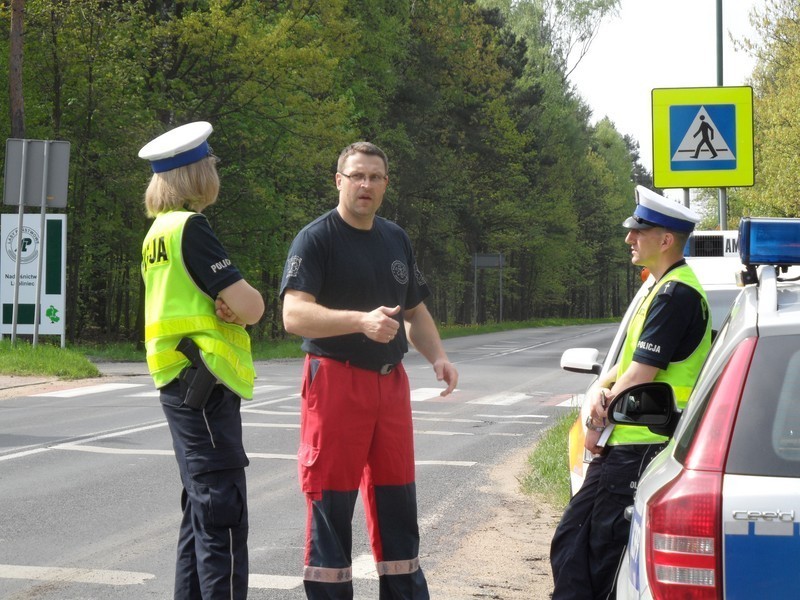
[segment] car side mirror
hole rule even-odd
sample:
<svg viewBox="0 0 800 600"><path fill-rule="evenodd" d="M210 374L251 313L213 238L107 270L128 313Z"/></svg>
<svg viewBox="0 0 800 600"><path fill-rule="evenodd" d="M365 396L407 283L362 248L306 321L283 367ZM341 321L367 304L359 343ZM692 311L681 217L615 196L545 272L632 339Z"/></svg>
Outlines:
<svg viewBox="0 0 800 600"><path fill-rule="evenodd" d="M624 390L616 396L608 408L608 419L611 423L623 425L646 426L653 433L669 437L673 435L681 414L676 404L673 390L671 384L664 382L650 382L636 385Z"/></svg>
<svg viewBox="0 0 800 600"><path fill-rule="evenodd" d="M594 348L570 348L562 353L560 361L560 365L563 370L580 373L599 375L602 369L602 364L598 361L599 351Z"/></svg>

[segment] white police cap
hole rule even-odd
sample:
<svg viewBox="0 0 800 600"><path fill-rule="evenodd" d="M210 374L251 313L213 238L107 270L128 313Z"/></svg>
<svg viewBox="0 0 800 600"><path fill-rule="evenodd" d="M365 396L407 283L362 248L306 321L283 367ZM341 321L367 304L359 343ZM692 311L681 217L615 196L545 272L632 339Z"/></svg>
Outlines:
<svg viewBox="0 0 800 600"><path fill-rule="evenodd" d="M700 220L700 215L679 203L668 199L640 185L636 187L635 194L637 205L633 215L624 221L623 226L628 229L648 229L654 227L662 227L681 232L691 232Z"/></svg>
<svg viewBox="0 0 800 600"><path fill-rule="evenodd" d="M139 151L138 157L151 161L152 169L154 173L164 172L197 162L211 154L210 148L206 140L213 130L212 125L204 120L183 125L169 131L152 140Z"/></svg>

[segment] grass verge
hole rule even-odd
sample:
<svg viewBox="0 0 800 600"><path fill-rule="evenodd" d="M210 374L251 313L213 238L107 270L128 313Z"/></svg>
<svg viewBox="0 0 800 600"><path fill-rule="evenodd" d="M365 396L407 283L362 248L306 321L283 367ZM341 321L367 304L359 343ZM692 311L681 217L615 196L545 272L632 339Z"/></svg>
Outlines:
<svg viewBox="0 0 800 600"><path fill-rule="evenodd" d="M561 416L552 427L545 431L528 458L527 471L520 481L523 492L527 494L535 493L543 497L546 502L555 507L565 507L570 498L569 481L569 472L567 443L569 430L577 417L579 409L574 409Z"/></svg>
<svg viewBox="0 0 800 600"><path fill-rule="evenodd" d="M19 341L13 346L10 339L2 339L0 343L0 373L7 375L32 376L54 376L66 379L77 379L95 377L100 375L97 367L80 352L72 349L65 349L49 344L38 344L34 346L26 341Z"/></svg>

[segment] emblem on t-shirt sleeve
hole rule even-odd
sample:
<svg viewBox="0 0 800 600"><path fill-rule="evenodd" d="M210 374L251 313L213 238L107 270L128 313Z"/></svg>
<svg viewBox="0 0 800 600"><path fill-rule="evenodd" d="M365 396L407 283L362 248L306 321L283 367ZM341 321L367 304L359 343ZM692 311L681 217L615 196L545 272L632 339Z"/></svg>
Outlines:
<svg viewBox="0 0 800 600"><path fill-rule="evenodd" d="M423 286L427 283L422 272L420 270L415 262L414 266L415 278L418 286Z"/></svg>
<svg viewBox="0 0 800 600"><path fill-rule="evenodd" d="M392 273L397 282L403 285L407 284L409 279L408 270L406 265L402 261L396 260L391 265Z"/></svg>
<svg viewBox="0 0 800 600"><path fill-rule="evenodd" d="M298 273L302 262L302 258L298 255L294 255L289 257L287 261L287 277L295 277Z"/></svg>

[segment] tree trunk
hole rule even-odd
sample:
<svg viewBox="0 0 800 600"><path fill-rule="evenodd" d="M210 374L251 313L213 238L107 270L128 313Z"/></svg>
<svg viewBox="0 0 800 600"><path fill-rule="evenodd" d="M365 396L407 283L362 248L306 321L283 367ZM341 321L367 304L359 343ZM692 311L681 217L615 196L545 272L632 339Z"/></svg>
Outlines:
<svg viewBox="0 0 800 600"><path fill-rule="evenodd" d="M9 100L11 127L11 138L25 139L24 103L22 79L23 51L23 28L25 0L12 0L11 7L10 49L9 58Z"/></svg>

